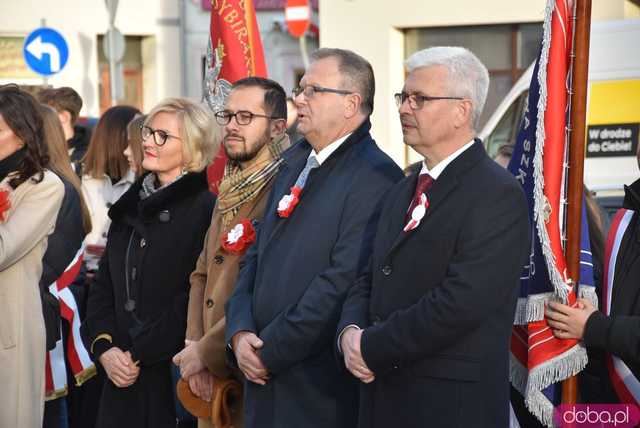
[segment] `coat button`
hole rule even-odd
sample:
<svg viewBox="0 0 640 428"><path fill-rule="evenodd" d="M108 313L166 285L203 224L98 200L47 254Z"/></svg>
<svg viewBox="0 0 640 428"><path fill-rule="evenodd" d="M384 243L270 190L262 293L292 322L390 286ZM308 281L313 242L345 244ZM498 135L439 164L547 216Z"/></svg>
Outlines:
<svg viewBox="0 0 640 428"><path fill-rule="evenodd" d="M385 276L389 276L392 272L392 270L391 266L387 265L386 265L382 268L382 272Z"/></svg>
<svg viewBox="0 0 640 428"><path fill-rule="evenodd" d="M223 256L218 254L214 258L214 262L219 265L220 264L222 264L224 260L224 258Z"/></svg>
<svg viewBox="0 0 640 428"><path fill-rule="evenodd" d="M143 248L146 246L146 241L143 237L140 241L140 247Z"/></svg>
<svg viewBox="0 0 640 428"><path fill-rule="evenodd" d="M373 320L373 324L374 326L380 324L381 320L382 321L380 316L374 316Z"/></svg>
<svg viewBox="0 0 640 428"><path fill-rule="evenodd" d="M158 215L159 221L163 223L169 222L170 218L170 212L167 210L162 210Z"/></svg>
<svg viewBox="0 0 640 428"><path fill-rule="evenodd" d="M214 303L212 299L209 298L206 300L206 304L207 308L212 308L214 305Z"/></svg>

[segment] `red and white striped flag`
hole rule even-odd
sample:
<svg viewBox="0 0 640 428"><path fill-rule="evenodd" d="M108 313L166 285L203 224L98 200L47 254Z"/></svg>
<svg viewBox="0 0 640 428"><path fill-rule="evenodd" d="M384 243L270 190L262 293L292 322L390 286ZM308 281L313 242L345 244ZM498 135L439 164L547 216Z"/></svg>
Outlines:
<svg viewBox="0 0 640 428"><path fill-rule="evenodd" d="M62 340L62 335L55 348L47 353L45 365L45 400L52 400L67 394L67 362L76 380L76 385L80 385L96 374L96 369L86 349L80 336L80 319L77 304L69 286L79 274L83 259L84 245L78 252L70 264L58 280L49 286L50 292L59 300L61 315L69 324L69 331L65 349Z"/></svg>

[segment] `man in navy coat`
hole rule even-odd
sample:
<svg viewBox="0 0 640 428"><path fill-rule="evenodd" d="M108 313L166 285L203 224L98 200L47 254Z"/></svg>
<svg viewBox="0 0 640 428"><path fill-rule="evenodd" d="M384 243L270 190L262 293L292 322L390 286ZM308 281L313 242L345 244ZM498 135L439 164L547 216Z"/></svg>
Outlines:
<svg viewBox="0 0 640 428"><path fill-rule="evenodd" d="M311 64L294 93L298 114L298 130L305 138L283 153L284 162L276 179L257 238L242 261L236 289L226 306L226 339L246 380L245 399L245 427L355 427L358 412L357 381L346 372L335 357L335 334L343 303L350 288L364 271L369 258L382 195L403 176L399 167L377 147L369 133L375 86L372 68L368 62L353 52L337 49L320 49L311 56Z"/></svg>
<svg viewBox="0 0 640 428"><path fill-rule="evenodd" d="M487 70L473 54L464 48L428 48L416 53L407 61L408 75L402 92L396 95L405 143L424 157L424 162L409 176L394 186L385 198L376 235L370 267L350 291L337 332L346 367L362 382L359 427L445 428L450 427L508 428L509 390L509 342L520 275L529 248L529 225L525 196L514 177L488 157L480 141L475 138L475 129L485 101L489 82Z"/></svg>

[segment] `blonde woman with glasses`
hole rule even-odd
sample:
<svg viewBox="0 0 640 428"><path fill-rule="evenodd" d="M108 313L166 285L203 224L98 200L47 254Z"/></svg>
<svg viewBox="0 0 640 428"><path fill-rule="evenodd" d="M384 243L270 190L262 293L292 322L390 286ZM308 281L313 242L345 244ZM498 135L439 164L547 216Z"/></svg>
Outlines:
<svg viewBox="0 0 640 428"><path fill-rule="evenodd" d="M219 148L219 132L210 112L199 105L185 99L169 99L160 103L150 112L141 129L143 152L142 166L146 171L108 211L112 222L105 251L90 292L86 322L91 352L95 361L103 367L108 378L104 384L97 420L97 427L175 428L176 420L170 359L184 346L189 290L189 277L200 254L216 198L208 191L206 168Z"/></svg>

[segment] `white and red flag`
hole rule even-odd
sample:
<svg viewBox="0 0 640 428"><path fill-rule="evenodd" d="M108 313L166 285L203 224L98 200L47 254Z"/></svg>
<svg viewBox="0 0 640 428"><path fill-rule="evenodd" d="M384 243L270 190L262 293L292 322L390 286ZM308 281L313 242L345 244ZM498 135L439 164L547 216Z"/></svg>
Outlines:
<svg viewBox="0 0 640 428"><path fill-rule="evenodd" d="M80 318L77 304L69 286L79 274L83 259L84 247L82 247L58 280L49 286L49 291L59 300L61 316L69 324L69 330L67 336L66 347L61 336L54 349L47 352L45 364L45 400L52 400L67 394L67 362L78 386L96 374L96 369L84 345L80 335Z"/></svg>

